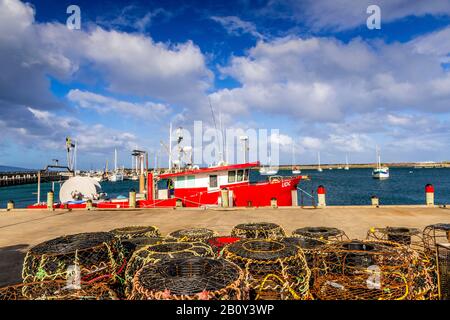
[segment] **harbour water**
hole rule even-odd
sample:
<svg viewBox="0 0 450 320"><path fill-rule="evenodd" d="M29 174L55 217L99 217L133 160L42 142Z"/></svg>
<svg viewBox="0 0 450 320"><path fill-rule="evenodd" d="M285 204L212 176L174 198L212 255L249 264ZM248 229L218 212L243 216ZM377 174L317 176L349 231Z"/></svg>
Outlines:
<svg viewBox="0 0 450 320"><path fill-rule="evenodd" d="M317 186L324 185L327 191L327 205L369 205L371 196L379 197L381 205L404 205L425 204L424 186L429 183L435 185L435 204L450 204L450 169L425 169L403 168L391 168L389 180L376 180L371 177L371 169L331 170L325 170L321 172L314 170L303 170L301 175L310 175L311 181L300 181L299 188L309 194L316 196ZM37 198L36 194L37 188L35 184L7 187L0 188L0 208L5 208L8 200L13 200L19 209L35 203ZM102 182L102 189L112 198L123 196L127 197L131 189L138 190L138 182L127 180L122 182ZM42 183L41 188L41 201L46 201L46 193L51 190L52 183ZM299 202L303 201L303 205L311 205L312 201L309 196L299 190ZM256 170L250 174L251 181L259 181L266 178L259 175ZM55 199L58 199L59 183L55 183ZM291 175L291 171L280 171L278 175Z"/></svg>

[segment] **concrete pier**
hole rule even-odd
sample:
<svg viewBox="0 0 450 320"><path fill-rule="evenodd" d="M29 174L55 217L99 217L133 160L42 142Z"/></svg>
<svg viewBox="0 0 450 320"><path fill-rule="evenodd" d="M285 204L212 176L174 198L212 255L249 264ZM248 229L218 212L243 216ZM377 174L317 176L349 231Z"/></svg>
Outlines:
<svg viewBox="0 0 450 320"><path fill-rule="evenodd" d="M38 181L38 172L2 172L0 175L0 187L6 186L10 186L37 183ZM65 180L68 178L60 175L58 172L52 172L41 172L41 182L57 181L61 180Z"/></svg>
<svg viewBox="0 0 450 320"><path fill-rule="evenodd" d="M273 222L281 225L289 235L294 229L309 226L325 226L334 227L344 230L350 238L364 239L368 230L372 227L398 226L422 228L428 225L436 223L450 223L450 209L431 207L423 206L382 206L378 208L370 206L351 206L347 207L335 206L330 206L319 209L309 207L301 208L297 207L281 208L219 208L206 210L181 208L173 209L132 209L110 210L57 210L53 211L16 209L12 211L0 210L0 286L19 282L24 255L29 248L41 242L67 234L84 232L107 231L115 228L133 225L156 225L164 235L181 228L198 227L204 227L212 229L223 235L228 235L236 224L248 222Z"/></svg>

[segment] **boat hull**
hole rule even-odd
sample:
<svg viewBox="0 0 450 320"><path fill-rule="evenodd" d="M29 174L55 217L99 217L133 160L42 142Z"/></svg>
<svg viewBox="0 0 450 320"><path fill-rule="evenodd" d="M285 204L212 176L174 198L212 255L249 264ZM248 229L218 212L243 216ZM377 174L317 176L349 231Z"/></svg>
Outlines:
<svg viewBox="0 0 450 320"><path fill-rule="evenodd" d="M390 175L389 174L389 169L381 168L383 169L375 169L372 174L372 177L375 179L383 180L388 179Z"/></svg>

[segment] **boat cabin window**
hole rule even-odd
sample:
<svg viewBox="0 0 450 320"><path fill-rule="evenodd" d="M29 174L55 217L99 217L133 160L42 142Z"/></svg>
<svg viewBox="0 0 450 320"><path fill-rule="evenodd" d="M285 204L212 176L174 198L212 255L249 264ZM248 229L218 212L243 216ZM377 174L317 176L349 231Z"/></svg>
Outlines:
<svg viewBox="0 0 450 320"><path fill-rule="evenodd" d="M228 171L228 183L234 183L236 180L236 171Z"/></svg>
<svg viewBox="0 0 450 320"><path fill-rule="evenodd" d="M209 178L209 187L212 188L217 188L218 186L218 182L217 175L210 175Z"/></svg>
<svg viewBox="0 0 450 320"><path fill-rule="evenodd" d="M195 187L195 176L187 176L186 179L186 187Z"/></svg>
<svg viewBox="0 0 450 320"><path fill-rule="evenodd" d="M244 174L244 181L248 181L249 179L249 169L245 169Z"/></svg>
<svg viewBox="0 0 450 320"><path fill-rule="evenodd" d="M237 182L239 182L243 181L244 175L244 170L237 170Z"/></svg>
<svg viewBox="0 0 450 320"><path fill-rule="evenodd" d="M184 188L185 186L185 178L187 177L183 176L179 176L176 178L176 182L175 187L178 188Z"/></svg>

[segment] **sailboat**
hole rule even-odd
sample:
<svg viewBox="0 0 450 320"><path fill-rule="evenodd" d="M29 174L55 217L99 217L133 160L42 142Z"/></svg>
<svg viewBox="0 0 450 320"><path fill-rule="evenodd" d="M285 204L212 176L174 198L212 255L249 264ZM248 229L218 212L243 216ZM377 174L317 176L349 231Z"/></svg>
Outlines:
<svg viewBox="0 0 450 320"><path fill-rule="evenodd" d="M348 156L346 154L346 164L344 168L344 170L349 170Z"/></svg>
<svg viewBox="0 0 450 320"><path fill-rule="evenodd" d="M389 172L389 168L385 166L381 166L381 158L378 146L376 149L377 157L377 167L373 169L372 176L374 179L378 179L382 180L384 179L388 179L390 175Z"/></svg>
<svg viewBox="0 0 450 320"><path fill-rule="evenodd" d="M292 147L292 174L301 174L301 170L297 167L293 165L295 165L295 152L294 148L295 146L293 142Z"/></svg>
<svg viewBox="0 0 450 320"><path fill-rule="evenodd" d="M114 166L114 170L113 174L109 177L109 181L114 182L123 181L123 175L117 168L117 149L115 149Z"/></svg>
<svg viewBox="0 0 450 320"><path fill-rule="evenodd" d="M323 170L321 167L320 156L320 152L318 152L318 166L317 170L318 172L322 172Z"/></svg>

